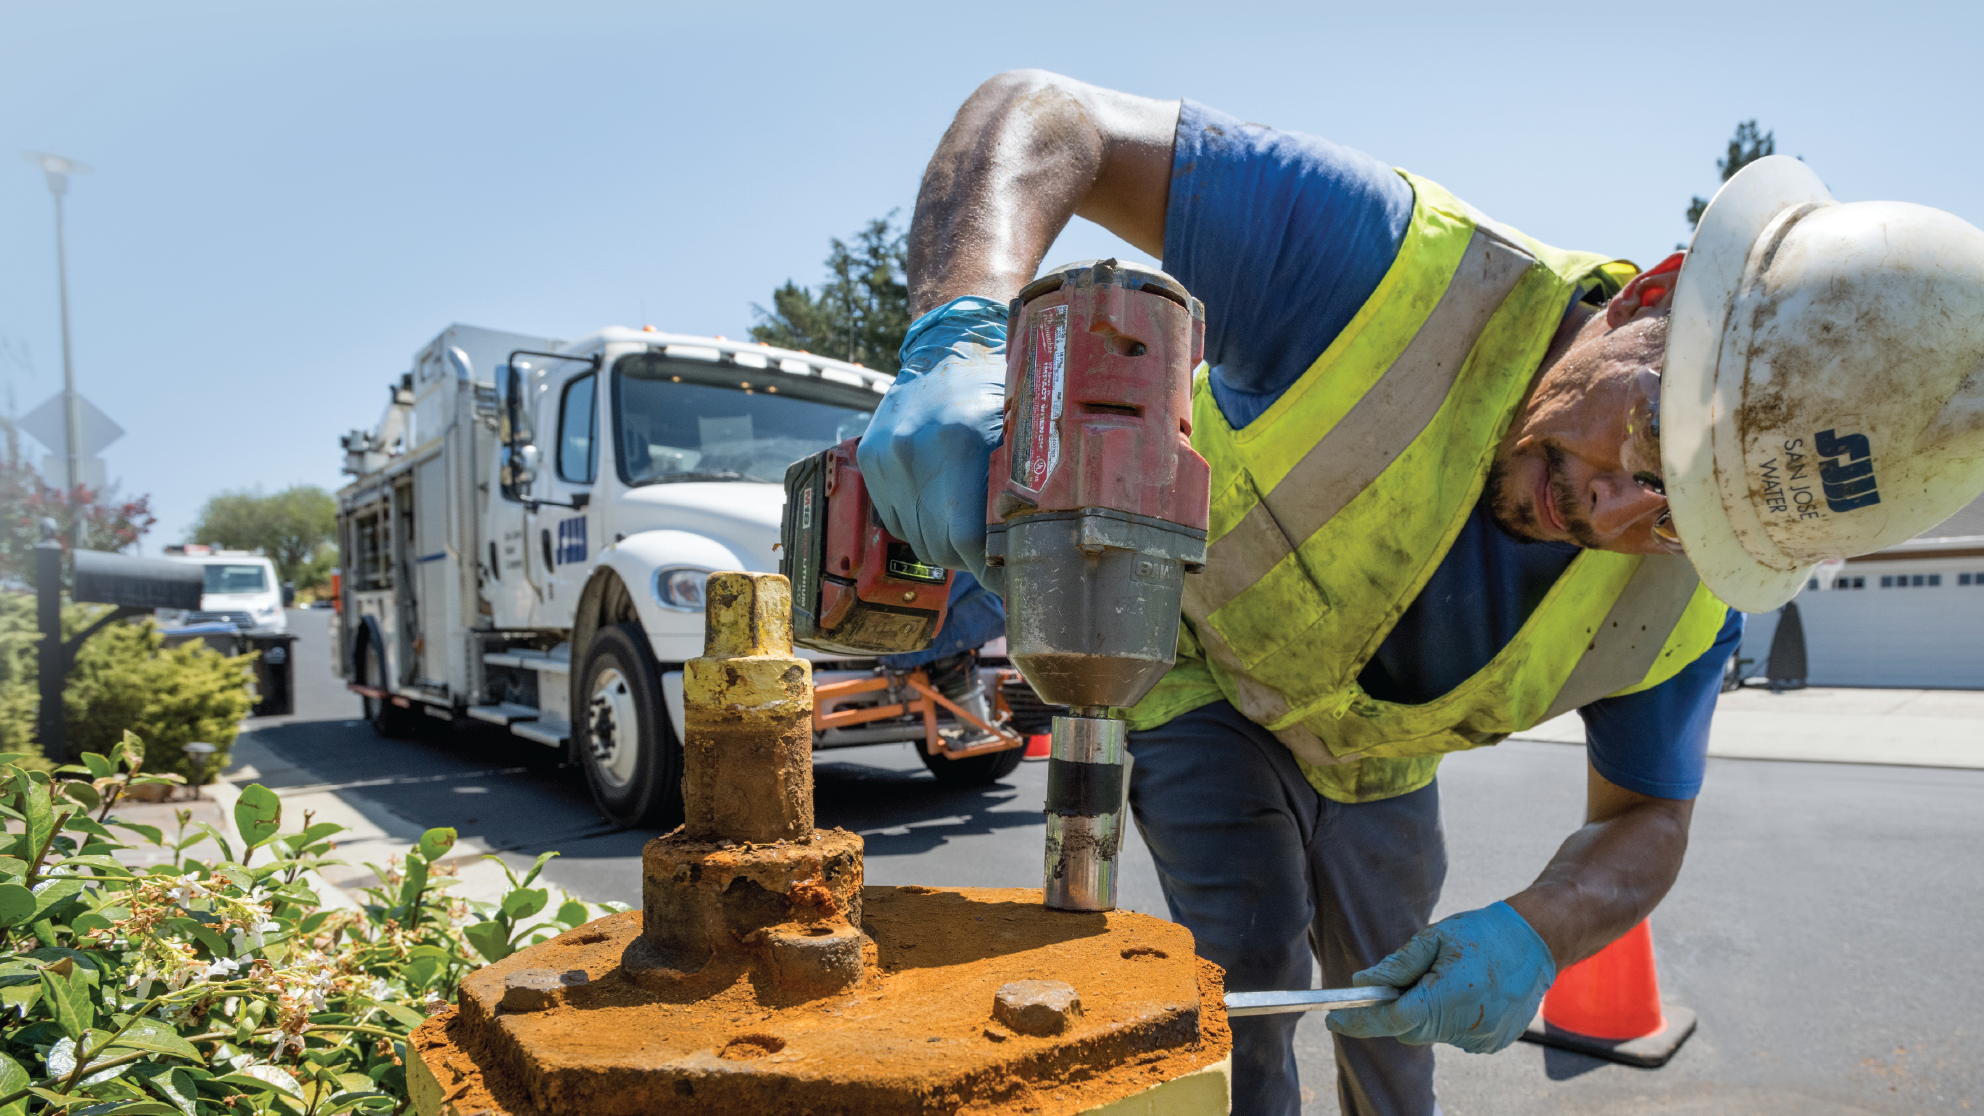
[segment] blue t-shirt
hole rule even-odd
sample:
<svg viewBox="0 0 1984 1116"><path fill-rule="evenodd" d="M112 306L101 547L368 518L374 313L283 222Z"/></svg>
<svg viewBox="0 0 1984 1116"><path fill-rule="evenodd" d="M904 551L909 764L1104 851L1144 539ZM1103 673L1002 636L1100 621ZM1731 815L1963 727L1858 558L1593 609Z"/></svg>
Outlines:
<svg viewBox="0 0 1984 1116"><path fill-rule="evenodd" d="M1236 429L1256 420L1312 365L1375 290L1397 255L1411 217L1414 193L1403 178L1370 156L1313 137L1245 123L1188 100L1183 103L1176 135L1164 250L1164 267L1206 304L1206 352L1214 401ZM1579 551L1575 545L1517 539L1492 522L1484 503L1476 507L1448 554L1360 675L1360 686L1378 699L1417 705L1436 699L1481 670L1509 642ZM1705 766L1708 728L1726 661L1741 639L1742 615L1731 610L1714 646L1673 678L1640 694L1601 700L1583 708L1590 760L1603 777L1631 791L1663 798L1692 799L1699 791Z"/></svg>

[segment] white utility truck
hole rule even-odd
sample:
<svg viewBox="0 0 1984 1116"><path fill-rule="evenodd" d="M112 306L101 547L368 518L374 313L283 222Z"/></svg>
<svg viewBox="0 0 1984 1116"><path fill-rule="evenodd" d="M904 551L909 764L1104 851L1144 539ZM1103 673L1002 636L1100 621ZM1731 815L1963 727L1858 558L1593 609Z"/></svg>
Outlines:
<svg viewBox="0 0 1984 1116"><path fill-rule="evenodd" d="M784 473L789 463L862 432L892 377L860 366L748 342L612 327L570 342L455 325L422 349L394 384L378 429L345 435L345 471L357 478L339 492L339 666L378 732L393 738L465 715L568 754L583 767L600 811L619 824L674 825L681 819L682 662L703 653L703 587L715 570L776 571ZM880 670L872 660L837 660L811 652L819 692L816 749L909 740L945 783L976 784L1008 775L1020 758L1001 698L987 702L973 662L947 674Z"/></svg>
<svg viewBox="0 0 1984 1116"><path fill-rule="evenodd" d="M163 624L176 625L218 622L230 623L244 633L278 634L287 632L286 608L293 594L289 586L279 581L272 561L260 551L225 550L202 544L166 545L163 556L168 560L197 564L203 567L204 582L201 609L192 611L157 609L156 618Z"/></svg>

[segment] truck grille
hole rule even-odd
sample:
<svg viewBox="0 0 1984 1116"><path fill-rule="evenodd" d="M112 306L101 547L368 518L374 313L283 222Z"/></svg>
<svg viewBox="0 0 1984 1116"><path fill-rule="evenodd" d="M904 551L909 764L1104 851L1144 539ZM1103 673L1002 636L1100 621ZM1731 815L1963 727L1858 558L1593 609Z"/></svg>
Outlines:
<svg viewBox="0 0 1984 1116"><path fill-rule="evenodd" d="M187 614L186 621L189 624L217 622L233 624L244 629L254 627L251 615L245 611L195 611Z"/></svg>

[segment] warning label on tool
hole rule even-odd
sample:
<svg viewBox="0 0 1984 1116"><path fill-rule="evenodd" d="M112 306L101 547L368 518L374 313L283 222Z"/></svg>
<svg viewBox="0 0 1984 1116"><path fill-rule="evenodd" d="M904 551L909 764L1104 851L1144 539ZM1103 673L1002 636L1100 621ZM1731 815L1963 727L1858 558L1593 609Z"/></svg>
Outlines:
<svg viewBox="0 0 1984 1116"><path fill-rule="evenodd" d="M1063 411L1067 313L1066 305L1047 308L1033 317L1025 378L1019 395L1024 409L1016 425L1016 442L1011 457L1012 480L1028 489L1038 491L1059 463L1059 421Z"/></svg>

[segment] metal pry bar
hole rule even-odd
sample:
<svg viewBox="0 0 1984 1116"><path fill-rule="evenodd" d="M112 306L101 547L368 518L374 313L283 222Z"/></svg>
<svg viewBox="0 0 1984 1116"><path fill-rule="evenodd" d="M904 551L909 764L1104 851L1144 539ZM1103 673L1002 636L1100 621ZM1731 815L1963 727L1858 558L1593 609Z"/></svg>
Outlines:
<svg viewBox="0 0 1984 1116"><path fill-rule="evenodd" d="M1230 993L1225 996L1225 1005L1231 1017L1294 1012L1321 1011L1377 1005L1395 1000L1401 994L1399 989L1383 986L1352 988Z"/></svg>

